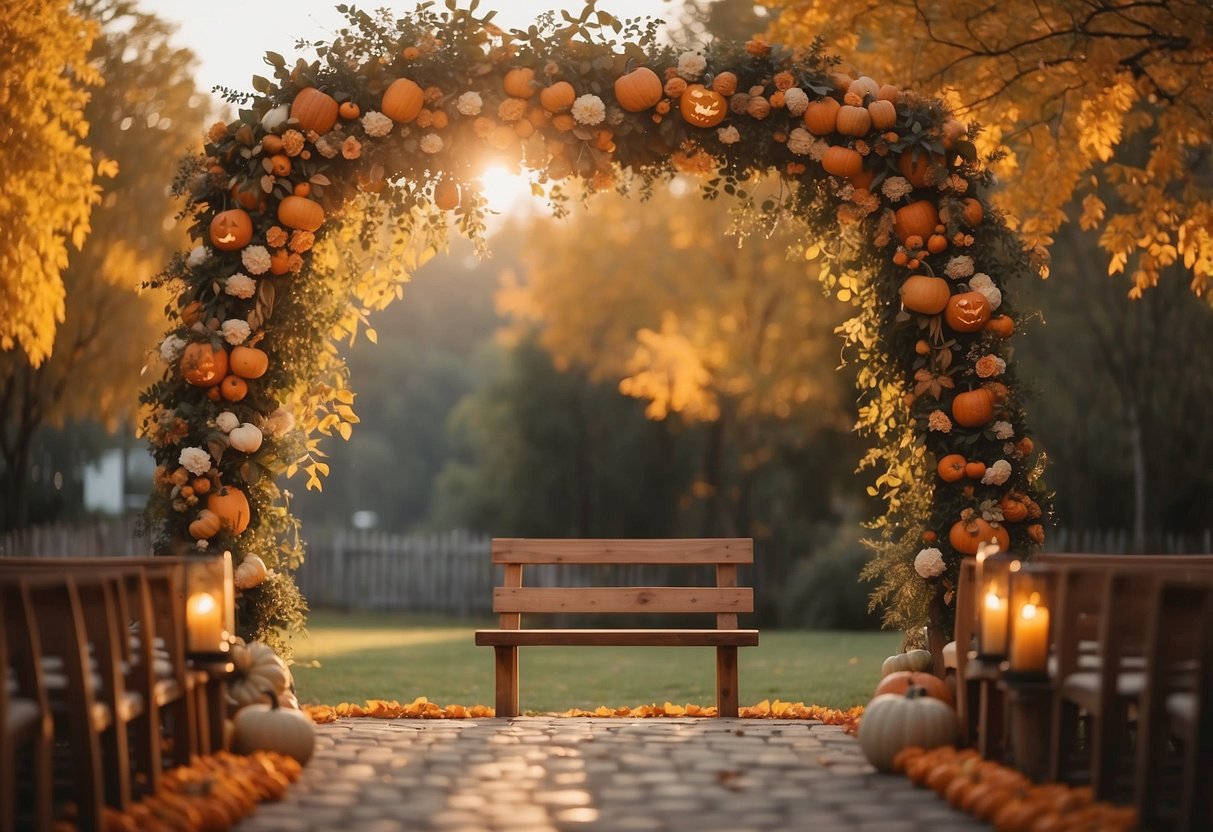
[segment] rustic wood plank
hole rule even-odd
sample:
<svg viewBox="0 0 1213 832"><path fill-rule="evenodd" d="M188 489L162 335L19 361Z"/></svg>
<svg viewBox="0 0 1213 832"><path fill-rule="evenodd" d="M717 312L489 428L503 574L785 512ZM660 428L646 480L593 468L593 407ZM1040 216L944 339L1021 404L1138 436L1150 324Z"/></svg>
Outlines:
<svg viewBox="0 0 1213 832"><path fill-rule="evenodd" d="M504 568L503 588L521 588L523 575L521 564L506 564ZM519 629L521 625L521 615L517 612L502 612L499 626L503 629ZM494 587L494 599L498 589ZM494 612L501 612L497 609L494 603Z"/></svg>
<svg viewBox="0 0 1213 832"><path fill-rule="evenodd" d="M553 539L493 538L492 543L492 562L497 563L615 564L686 564L753 563L753 541L747 538L675 539Z"/></svg>
<svg viewBox="0 0 1213 832"><path fill-rule="evenodd" d="M736 564L716 564L716 582L718 588L732 588L737 587L737 574L738 568ZM738 615L734 613L718 613L716 623L717 629L738 629Z"/></svg>
<svg viewBox="0 0 1213 832"><path fill-rule="evenodd" d="M494 589L494 611L500 613L613 613L636 612L661 613L747 613L753 611L753 589L748 587L720 589L709 587L613 587L567 588L498 587Z"/></svg>
<svg viewBox="0 0 1213 832"><path fill-rule="evenodd" d="M625 646L636 647L695 646L706 647L729 646L758 646L760 633L755 630L678 629L543 629L503 630L480 630L475 633L475 645L480 646Z"/></svg>
<svg viewBox="0 0 1213 832"><path fill-rule="evenodd" d="M737 646L719 646L716 650L717 680L717 708L719 717L738 717L739 713L738 676Z"/></svg>

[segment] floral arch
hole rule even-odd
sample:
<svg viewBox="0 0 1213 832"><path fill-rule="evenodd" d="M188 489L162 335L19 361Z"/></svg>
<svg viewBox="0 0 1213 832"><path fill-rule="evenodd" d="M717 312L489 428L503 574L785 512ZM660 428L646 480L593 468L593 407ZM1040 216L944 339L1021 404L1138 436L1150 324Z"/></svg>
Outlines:
<svg viewBox="0 0 1213 832"><path fill-rule="evenodd" d="M238 567L238 628L242 636L276 641L279 628L298 628L306 609L290 575L303 559L298 523L276 478L303 472L311 489L327 474L320 437L349 434L357 419L337 343L373 333L367 316L399 296L408 272L443 245L449 219L476 240L483 228L484 203L471 184L487 157L526 169L559 207L565 180L580 180L586 192L631 184L641 190L680 171L705 174L704 197L735 196L759 225L791 214L819 235L795 254L820 261L822 287L856 309L840 333L859 365L860 428L874 440L860 467L875 474L869 493L884 499L868 570L891 627L944 623L960 558L988 538L1024 553L1043 541L1040 459L1033 454L1011 361L1017 321L1005 285L1031 268L1016 238L980 195L991 182L961 123L950 118L942 103L841 71L819 42L796 50L761 42L712 43L695 53L658 45L655 22L619 21L589 4L579 17L548 15L526 31L505 32L449 1L445 12L426 8L402 20L339 6L349 22L311 63L266 54L273 78L254 77L252 97L228 92L240 116L209 129L203 155L186 161L175 184L198 247L176 257L156 280L172 288L178 301L166 310L172 327L159 349L167 369L143 395L143 428L158 464L148 519L158 553L230 550ZM780 197L755 204L749 182L766 175L778 176Z"/></svg>

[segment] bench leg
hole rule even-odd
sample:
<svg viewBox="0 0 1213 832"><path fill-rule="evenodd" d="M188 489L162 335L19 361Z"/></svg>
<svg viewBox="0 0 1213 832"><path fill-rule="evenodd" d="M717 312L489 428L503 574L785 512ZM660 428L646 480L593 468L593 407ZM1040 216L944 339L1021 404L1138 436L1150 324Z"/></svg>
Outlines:
<svg viewBox="0 0 1213 832"><path fill-rule="evenodd" d="M495 712L497 717L518 717L519 702L518 688L518 648L514 646L495 646L496 685L495 698Z"/></svg>
<svg viewBox="0 0 1213 832"><path fill-rule="evenodd" d="M737 717L739 708L738 699L738 671L737 650L736 646L721 646L716 648L717 668L717 710L720 717Z"/></svg>

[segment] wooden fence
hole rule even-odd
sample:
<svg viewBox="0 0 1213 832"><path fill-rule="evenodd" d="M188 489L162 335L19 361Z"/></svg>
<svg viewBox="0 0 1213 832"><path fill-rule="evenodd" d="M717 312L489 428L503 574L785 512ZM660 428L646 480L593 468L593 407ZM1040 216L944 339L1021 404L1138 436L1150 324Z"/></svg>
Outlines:
<svg viewBox="0 0 1213 832"><path fill-rule="evenodd" d="M490 537L462 531L405 535L358 531L339 531L331 533L315 532L309 538L307 559L295 576L302 592L312 606L441 613L463 616L490 615L492 588L502 578L489 561ZM83 527L47 526L0 534L0 556L80 557L149 554L149 540L137 536L132 521L116 519ZM620 584L660 584L665 582L659 567L588 567L581 574L574 568L533 567L527 570L528 586ZM1121 530L1074 532L1057 528L1050 536L1048 550L1114 554L1131 552L1132 536ZM1194 535L1152 533L1147 539L1147 551L1162 554L1213 553L1213 529ZM705 571L699 583L711 583L711 575Z"/></svg>

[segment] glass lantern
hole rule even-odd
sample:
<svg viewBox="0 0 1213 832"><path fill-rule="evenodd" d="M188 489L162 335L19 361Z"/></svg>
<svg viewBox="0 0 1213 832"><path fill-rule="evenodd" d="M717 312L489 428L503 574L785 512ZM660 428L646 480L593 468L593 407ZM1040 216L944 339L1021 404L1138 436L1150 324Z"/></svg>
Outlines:
<svg viewBox="0 0 1213 832"><path fill-rule="evenodd" d="M1010 633L1009 668L1012 673L1027 675L1046 675L1050 641L1050 612L1052 593L1052 573L1043 567L1026 565L1012 575L1010 603Z"/></svg>
<svg viewBox="0 0 1213 832"><path fill-rule="evenodd" d="M187 654L195 658L222 660L227 659L234 627L234 592L232 558L229 551L221 555L209 556L188 556L185 566Z"/></svg>
<svg viewBox="0 0 1213 832"><path fill-rule="evenodd" d="M1010 583L1012 574L1020 569L1020 561L1009 553L1001 552L996 545L984 544L978 549L976 576L978 620L978 657L984 661L1000 661L1007 657L1009 635Z"/></svg>

